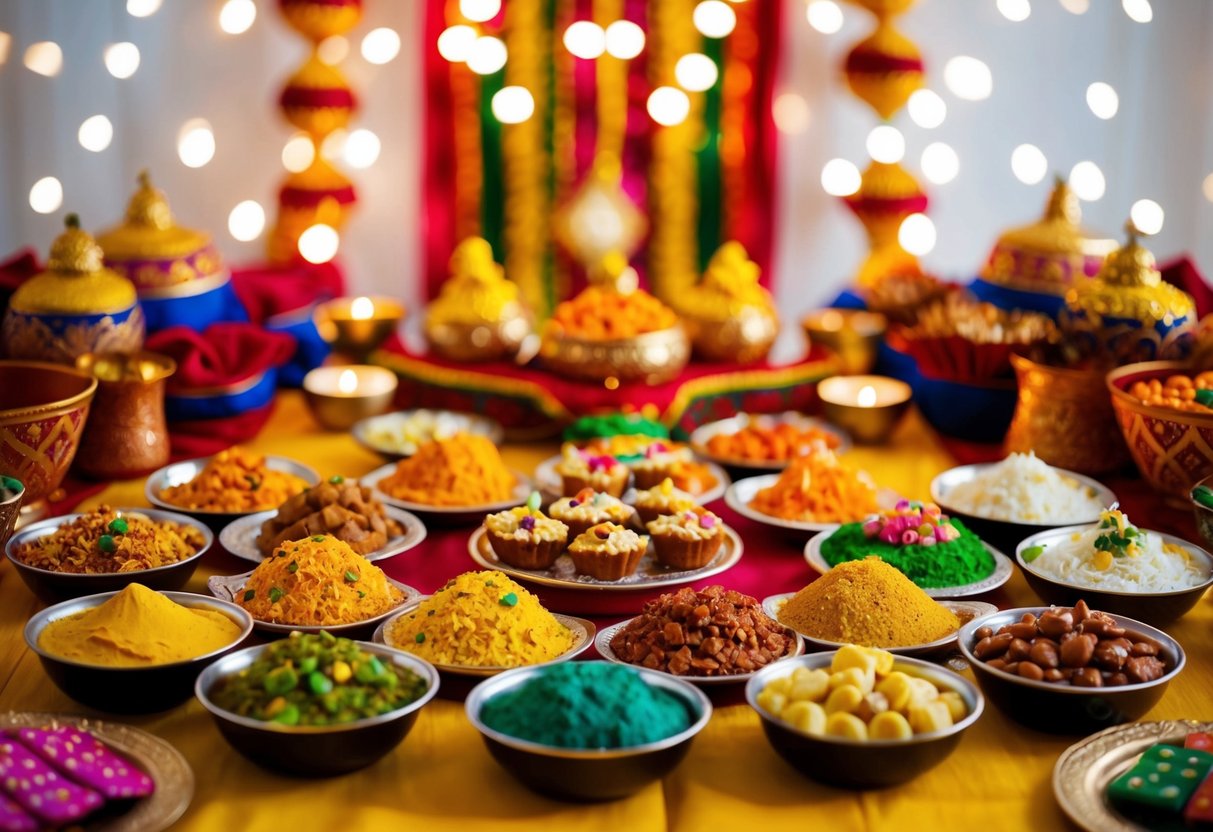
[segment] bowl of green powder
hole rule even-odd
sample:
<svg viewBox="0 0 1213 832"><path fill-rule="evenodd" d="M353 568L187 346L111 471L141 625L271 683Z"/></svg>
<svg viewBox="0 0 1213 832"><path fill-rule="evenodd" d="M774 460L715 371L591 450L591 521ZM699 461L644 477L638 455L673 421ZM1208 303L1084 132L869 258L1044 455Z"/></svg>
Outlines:
<svg viewBox="0 0 1213 832"><path fill-rule="evenodd" d="M705 694L686 681L655 671L599 661L582 661L509 670L479 684L466 699L467 717L480 732L490 753L504 768L532 790L563 800L600 801L629 796L672 771L686 754L695 735L707 724L713 708Z"/></svg>

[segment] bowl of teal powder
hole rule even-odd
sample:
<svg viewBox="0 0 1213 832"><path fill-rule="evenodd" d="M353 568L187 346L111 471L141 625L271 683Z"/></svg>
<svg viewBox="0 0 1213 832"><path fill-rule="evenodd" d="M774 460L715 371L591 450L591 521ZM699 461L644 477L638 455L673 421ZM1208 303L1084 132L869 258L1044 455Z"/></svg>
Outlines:
<svg viewBox="0 0 1213 832"><path fill-rule="evenodd" d="M466 700L466 715L481 734L491 755L510 773L533 790L558 799L584 801L612 800L630 795L671 772L685 756L695 735L707 724L713 708L699 688L668 674L600 661L586 661L514 669L494 676L475 687Z"/></svg>

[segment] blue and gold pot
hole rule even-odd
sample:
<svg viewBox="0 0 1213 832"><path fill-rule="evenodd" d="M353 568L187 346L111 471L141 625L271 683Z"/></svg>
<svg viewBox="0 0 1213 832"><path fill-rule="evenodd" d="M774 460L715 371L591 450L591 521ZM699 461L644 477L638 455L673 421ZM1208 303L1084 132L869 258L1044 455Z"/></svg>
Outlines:
<svg viewBox="0 0 1213 832"><path fill-rule="evenodd" d="M13 293L0 330L5 352L10 359L45 361L73 365L79 356L91 352L127 352L139 350L143 344L145 324L134 285L127 279L103 266L101 249L91 235L79 228L78 218L73 214L66 218L66 230L52 243L47 269L24 283Z"/></svg>
<svg viewBox="0 0 1213 832"><path fill-rule="evenodd" d="M130 199L123 223L98 235L97 241L103 250L106 266L131 281L136 287L151 333L178 324L201 330L220 320L243 320L244 314L230 286L230 273L208 234L177 225L164 193L152 185L145 170L139 176L139 186Z"/></svg>
<svg viewBox="0 0 1213 832"><path fill-rule="evenodd" d="M1095 279L1080 282L1068 290L1062 320L1063 328L1102 363L1113 366L1145 361L1182 359L1191 352L1195 336L1196 312L1193 298L1177 287L1163 281L1152 253L1137 241L1138 231L1130 221L1126 227L1128 238L1125 245L1109 254Z"/></svg>

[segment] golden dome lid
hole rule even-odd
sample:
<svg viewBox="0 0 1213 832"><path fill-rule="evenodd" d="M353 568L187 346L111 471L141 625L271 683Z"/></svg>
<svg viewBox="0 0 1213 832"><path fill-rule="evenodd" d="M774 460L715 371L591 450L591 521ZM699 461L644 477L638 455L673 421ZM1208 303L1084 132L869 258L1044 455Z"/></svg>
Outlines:
<svg viewBox="0 0 1213 832"><path fill-rule="evenodd" d="M163 192L153 186L147 171L142 171L138 177L138 188L129 200L124 222L98 235L97 241L105 253L106 260L113 263L136 260L166 260L189 256L209 246L210 235L176 225L168 202Z"/></svg>
<svg viewBox="0 0 1213 832"><path fill-rule="evenodd" d="M1181 289L1163 281L1153 254L1138 241L1139 231L1130 220L1125 227L1127 240L1125 244L1108 255L1096 277L1073 287L1067 292L1066 302L1071 309L1100 315L1127 318L1143 321L1164 321L1195 315L1194 299Z"/></svg>
<svg viewBox="0 0 1213 832"><path fill-rule="evenodd" d="M750 259L744 246L736 241L728 241L721 245L710 259L702 281L689 292L680 305L680 311L695 317L717 320L725 320L756 309L774 314L774 305L769 291L760 285L761 268Z"/></svg>
<svg viewBox="0 0 1213 832"><path fill-rule="evenodd" d="M138 301L135 287L129 280L103 266L103 252L95 239L81 228L76 214L69 214L65 220L65 231L51 243L46 270L22 284L12 295L9 306L15 311L30 314L50 314L81 315L115 313L128 309Z"/></svg>
<svg viewBox="0 0 1213 832"><path fill-rule="evenodd" d="M467 324L493 323L522 314L518 286L505 278L503 267L494 261L491 245L485 239L478 237L467 237L457 245L449 261L450 276L443 284L440 294L428 307L426 322L427 326L456 323Z"/></svg>
<svg viewBox="0 0 1213 832"><path fill-rule="evenodd" d="M983 278L991 282L1028 288L1062 289L1076 278L1091 275L1098 267L1100 262L1115 246L1115 242L1081 226L1081 210L1078 198L1063 178L1058 175L1040 220L1008 230L1000 236L982 273Z"/></svg>

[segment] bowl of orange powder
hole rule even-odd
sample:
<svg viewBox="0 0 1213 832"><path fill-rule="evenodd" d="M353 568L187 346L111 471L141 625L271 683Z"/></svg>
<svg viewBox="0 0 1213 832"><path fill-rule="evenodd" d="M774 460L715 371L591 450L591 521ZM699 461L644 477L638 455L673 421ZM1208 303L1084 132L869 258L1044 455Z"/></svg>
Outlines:
<svg viewBox="0 0 1213 832"><path fill-rule="evenodd" d="M507 467L494 443L483 435L458 432L449 437L436 439L422 444L414 455L372 471L361 479L361 484L372 489L376 497L388 504L410 511L430 522L451 525L479 524L486 514L508 509L525 503L533 489L528 477Z"/></svg>
<svg viewBox="0 0 1213 832"><path fill-rule="evenodd" d="M611 378L621 381L643 381L654 384L669 380L680 373L690 358L691 342L676 313L644 289L625 291L614 287L593 285L558 306L544 328L540 351L543 363L561 375L598 382Z"/></svg>

